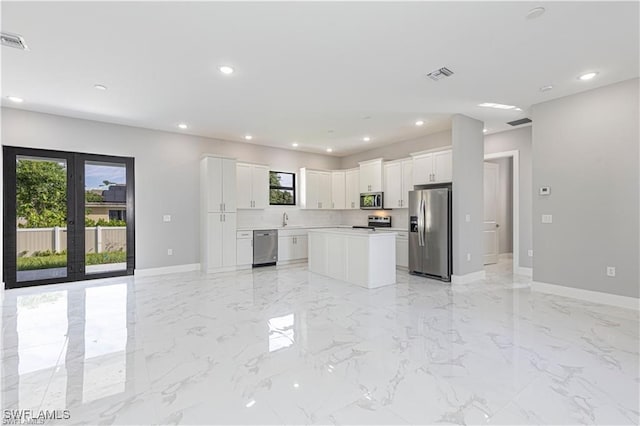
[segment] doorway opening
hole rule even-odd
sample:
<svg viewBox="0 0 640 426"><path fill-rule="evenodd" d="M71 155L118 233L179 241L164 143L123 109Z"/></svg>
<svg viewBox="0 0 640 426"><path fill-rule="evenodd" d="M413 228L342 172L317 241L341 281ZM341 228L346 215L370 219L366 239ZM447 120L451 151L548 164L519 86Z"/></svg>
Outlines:
<svg viewBox="0 0 640 426"><path fill-rule="evenodd" d="M4 173L4 233L3 237L4 281L9 288L127 275L132 275L135 263L134 234L135 230L134 199L134 158L12 147L3 147Z"/></svg>
<svg viewBox="0 0 640 426"><path fill-rule="evenodd" d="M486 155L484 166L484 227L483 231L484 247L484 260L485 268L494 272L519 274L519 151L509 151Z"/></svg>

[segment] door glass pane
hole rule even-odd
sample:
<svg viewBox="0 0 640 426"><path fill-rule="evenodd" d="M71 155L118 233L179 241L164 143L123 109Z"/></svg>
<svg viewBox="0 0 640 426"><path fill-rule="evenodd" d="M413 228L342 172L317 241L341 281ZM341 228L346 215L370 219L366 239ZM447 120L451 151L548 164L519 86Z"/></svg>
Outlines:
<svg viewBox="0 0 640 426"><path fill-rule="evenodd" d="M85 272L89 274L126 270L126 246L127 224L126 210L127 204L126 165L122 163L85 161Z"/></svg>
<svg viewBox="0 0 640 426"><path fill-rule="evenodd" d="M16 216L17 220L16 245L17 267L16 279L18 282L67 277L67 165L64 159L18 156L16 160Z"/></svg>

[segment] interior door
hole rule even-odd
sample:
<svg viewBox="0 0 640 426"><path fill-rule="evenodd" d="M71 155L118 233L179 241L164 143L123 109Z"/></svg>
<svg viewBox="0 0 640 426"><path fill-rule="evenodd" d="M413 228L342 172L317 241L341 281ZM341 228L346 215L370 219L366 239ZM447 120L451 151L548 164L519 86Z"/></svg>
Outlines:
<svg viewBox="0 0 640 426"><path fill-rule="evenodd" d="M499 165L494 163L484 162L484 228L483 232L484 244L484 265L498 263L498 255L499 251L498 244L498 229L499 225L497 222L498 198L498 189Z"/></svg>

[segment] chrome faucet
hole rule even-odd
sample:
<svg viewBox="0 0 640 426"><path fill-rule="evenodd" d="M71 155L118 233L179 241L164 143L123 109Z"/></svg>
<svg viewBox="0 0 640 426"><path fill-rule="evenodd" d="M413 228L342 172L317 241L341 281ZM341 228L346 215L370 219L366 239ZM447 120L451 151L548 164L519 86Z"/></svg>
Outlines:
<svg viewBox="0 0 640 426"><path fill-rule="evenodd" d="M287 226L288 216L286 212L283 213L282 226L285 227Z"/></svg>

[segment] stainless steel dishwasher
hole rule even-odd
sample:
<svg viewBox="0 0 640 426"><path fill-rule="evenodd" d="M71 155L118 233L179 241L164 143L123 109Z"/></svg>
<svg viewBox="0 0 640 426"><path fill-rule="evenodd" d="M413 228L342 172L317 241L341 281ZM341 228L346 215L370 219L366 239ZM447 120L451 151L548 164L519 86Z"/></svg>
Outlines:
<svg viewBox="0 0 640 426"><path fill-rule="evenodd" d="M278 251L278 230L253 230L253 267L275 265L277 261Z"/></svg>

